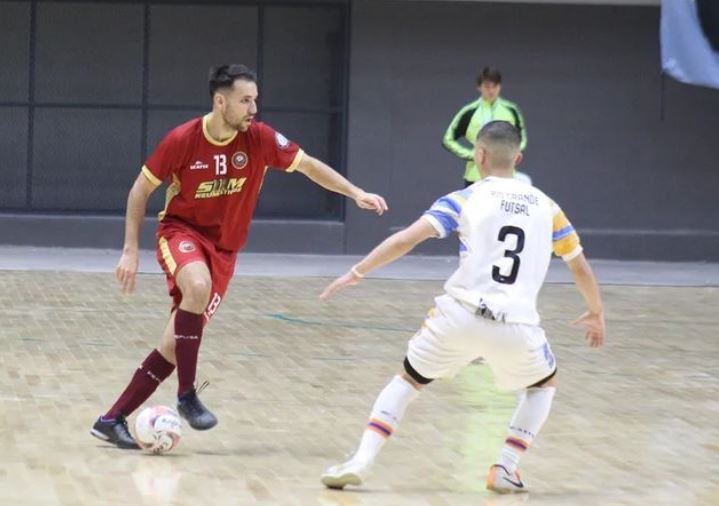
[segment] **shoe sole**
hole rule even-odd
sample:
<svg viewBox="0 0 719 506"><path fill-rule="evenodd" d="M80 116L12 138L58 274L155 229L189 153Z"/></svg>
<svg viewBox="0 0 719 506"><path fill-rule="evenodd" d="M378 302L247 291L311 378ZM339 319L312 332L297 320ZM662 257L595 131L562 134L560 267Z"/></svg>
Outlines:
<svg viewBox="0 0 719 506"><path fill-rule="evenodd" d="M109 437L93 428L90 432L91 435L101 440L105 441L109 441Z"/></svg>
<svg viewBox="0 0 719 506"><path fill-rule="evenodd" d="M321 481L327 488L341 490L347 485L351 485L358 486L362 484L362 480L360 476L355 473L346 473L339 476L332 476L328 475L322 476Z"/></svg>
<svg viewBox="0 0 719 506"><path fill-rule="evenodd" d="M139 450L142 448L138 445L132 446L121 445L116 443L112 443L109 438L109 437L93 428L90 432L91 435L103 441L113 445L118 448L123 449Z"/></svg>
<svg viewBox="0 0 719 506"><path fill-rule="evenodd" d="M487 489L497 493L505 495L506 494L517 494L528 493L528 490L526 488L518 489L504 488L500 488L488 485L487 484Z"/></svg>
<svg viewBox="0 0 719 506"><path fill-rule="evenodd" d="M194 429L199 431L208 430L212 428L218 424L218 420L216 418L215 420L212 424L205 426L195 426L191 424L186 416L178 410L178 413L182 419L186 421L190 427Z"/></svg>
<svg viewBox="0 0 719 506"><path fill-rule="evenodd" d="M495 492L499 494L504 494L527 493L528 491L526 487L520 488L504 487L497 487L493 484L496 480L496 473L493 468L488 477L486 484L486 488L491 491Z"/></svg>
<svg viewBox="0 0 719 506"><path fill-rule="evenodd" d="M200 431L208 430L216 426L218 422L218 421L206 426L195 426L189 423L189 421L183 416L182 418L188 423L192 429Z"/></svg>

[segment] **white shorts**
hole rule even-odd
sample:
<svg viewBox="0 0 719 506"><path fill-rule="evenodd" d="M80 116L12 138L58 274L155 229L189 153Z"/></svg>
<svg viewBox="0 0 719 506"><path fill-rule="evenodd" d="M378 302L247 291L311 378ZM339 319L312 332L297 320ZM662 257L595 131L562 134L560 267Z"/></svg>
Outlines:
<svg viewBox="0 0 719 506"><path fill-rule="evenodd" d="M551 375L556 370L556 362L542 328L536 325L496 322L477 315L454 298L446 294L435 298L436 306L429 312L422 327L409 342L407 356L409 363L419 374L428 379L451 378L461 369L476 358L483 357L492 370L497 387L502 390L518 390L532 385Z"/></svg>

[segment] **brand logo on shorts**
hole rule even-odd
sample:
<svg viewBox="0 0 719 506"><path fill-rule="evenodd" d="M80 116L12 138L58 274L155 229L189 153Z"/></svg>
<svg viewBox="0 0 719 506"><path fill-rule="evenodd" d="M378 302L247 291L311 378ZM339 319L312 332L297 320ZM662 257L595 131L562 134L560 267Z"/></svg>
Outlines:
<svg viewBox="0 0 719 506"><path fill-rule="evenodd" d="M243 169L247 165L248 161L248 156L243 152L238 152L233 155L231 161L232 164L235 169Z"/></svg>
<svg viewBox="0 0 719 506"><path fill-rule="evenodd" d="M288 148L290 143L288 139L282 134L278 132L275 133L276 142L278 147L283 150Z"/></svg>
<svg viewBox="0 0 719 506"><path fill-rule="evenodd" d="M187 253L195 250L195 246L192 242L188 241L182 241L179 245L179 251L183 253Z"/></svg>

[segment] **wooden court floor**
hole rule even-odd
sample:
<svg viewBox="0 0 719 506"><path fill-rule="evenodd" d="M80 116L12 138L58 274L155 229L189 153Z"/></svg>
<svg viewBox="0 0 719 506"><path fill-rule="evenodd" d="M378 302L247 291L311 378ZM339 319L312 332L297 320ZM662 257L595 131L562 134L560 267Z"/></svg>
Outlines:
<svg viewBox="0 0 719 506"><path fill-rule="evenodd" d="M142 275L135 296L123 299L109 274L0 271L0 505L232 505L255 504L308 505L719 505L719 288L604 287L608 314L608 344L603 350L590 350L568 322L581 312L579 297L570 285L547 285L539 305L559 364L560 385L551 418L520 466L531 493L520 497L499 497L484 490L484 476L502 442L515 397L495 391L487 366L473 364L453 380L434 383L413 405L363 488L341 492L324 490L318 480L321 469L342 459L354 448L377 392L400 367L406 344L441 288L441 282L371 280L326 305L316 299L325 279L237 278L204 338L199 374L212 382L202 397L219 417L220 425L205 434L186 429L175 453L159 457L114 449L91 437L88 432L95 417L111 403L163 329L169 301L160 275ZM174 376L150 399L152 404L174 404Z"/></svg>

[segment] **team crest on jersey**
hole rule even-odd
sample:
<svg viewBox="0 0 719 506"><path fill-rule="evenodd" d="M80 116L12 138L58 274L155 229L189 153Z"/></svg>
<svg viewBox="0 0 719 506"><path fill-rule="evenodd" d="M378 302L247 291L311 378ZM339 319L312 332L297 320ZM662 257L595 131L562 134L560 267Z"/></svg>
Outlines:
<svg viewBox="0 0 719 506"><path fill-rule="evenodd" d="M231 163L235 169L243 169L247 165L248 161L248 156L243 152L237 152L232 156Z"/></svg>
<svg viewBox="0 0 719 506"><path fill-rule="evenodd" d="M183 241L179 244L179 248L180 252L184 253L188 253L195 250L195 246L192 242L188 241Z"/></svg>
<svg viewBox="0 0 719 506"><path fill-rule="evenodd" d="M283 150L288 148L290 143L288 139L282 134L278 132L275 133L276 142L278 147Z"/></svg>

